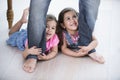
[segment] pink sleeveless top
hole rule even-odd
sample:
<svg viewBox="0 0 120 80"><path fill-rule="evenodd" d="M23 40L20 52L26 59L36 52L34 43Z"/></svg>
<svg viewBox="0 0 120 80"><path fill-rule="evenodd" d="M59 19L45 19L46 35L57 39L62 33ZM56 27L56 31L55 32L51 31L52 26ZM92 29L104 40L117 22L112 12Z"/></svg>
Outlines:
<svg viewBox="0 0 120 80"><path fill-rule="evenodd" d="M57 34L56 34L54 35L53 36L53 37L49 39L46 43L46 51L48 51L53 47L58 45L59 41ZM29 45L28 44L28 38L25 43L25 46Z"/></svg>

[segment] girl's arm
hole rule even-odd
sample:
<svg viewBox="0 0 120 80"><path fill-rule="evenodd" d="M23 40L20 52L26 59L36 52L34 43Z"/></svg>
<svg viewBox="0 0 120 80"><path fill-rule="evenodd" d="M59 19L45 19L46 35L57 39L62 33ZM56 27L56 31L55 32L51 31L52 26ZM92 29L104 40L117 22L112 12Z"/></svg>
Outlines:
<svg viewBox="0 0 120 80"><path fill-rule="evenodd" d="M77 52L81 52L85 54L86 54L90 51L94 49L95 49L98 44L98 42L96 38L94 37L96 36L92 36L92 39L91 43L87 46L79 46L79 48L82 48Z"/></svg>
<svg viewBox="0 0 120 80"><path fill-rule="evenodd" d="M87 46L89 50L90 52L91 50L96 48L98 44L98 42L95 36L92 36L92 42Z"/></svg>
<svg viewBox="0 0 120 80"><path fill-rule="evenodd" d="M61 47L61 51L62 49L63 54L65 54L69 56L77 57L81 56L79 55L81 54L74 51L70 50L72 49L67 48L67 43L64 37L63 44Z"/></svg>
<svg viewBox="0 0 120 80"><path fill-rule="evenodd" d="M46 60L48 60L54 58L58 53L58 46L54 46L51 50L50 54L49 52L48 55L46 56Z"/></svg>
<svg viewBox="0 0 120 80"><path fill-rule="evenodd" d="M26 47L22 54L24 59L27 59L25 58L29 55L28 50L28 46L26 46Z"/></svg>
<svg viewBox="0 0 120 80"><path fill-rule="evenodd" d="M39 55L42 51L41 48L37 48L34 46L30 48L29 49L27 45L24 51L23 52L23 56L25 60L26 58L29 54L35 55Z"/></svg>
<svg viewBox="0 0 120 80"><path fill-rule="evenodd" d="M58 46L54 46L51 50L52 51L48 53L48 55L43 54L45 55L38 55L38 59L41 60L48 60L54 58L58 53Z"/></svg>

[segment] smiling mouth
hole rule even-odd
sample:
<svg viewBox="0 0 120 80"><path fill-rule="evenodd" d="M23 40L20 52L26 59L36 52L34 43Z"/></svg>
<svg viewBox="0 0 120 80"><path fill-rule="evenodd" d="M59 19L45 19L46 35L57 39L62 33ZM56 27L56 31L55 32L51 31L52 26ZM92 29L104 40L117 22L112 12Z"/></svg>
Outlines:
<svg viewBox="0 0 120 80"><path fill-rule="evenodd" d="M78 25L73 24L69 26L73 27L76 27Z"/></svg>
<svg viewBox="0 0 120 80"><path fill-rule="evenodd" d="M50 33L46 33L46 36L51 36L51 34Z"/></svg>
<svg viewBox="0 0 120 80"><path fill-rule="evenodd" d="M72 23L74 24L71 24L71 26L76 26L76 23Z"/></svg>

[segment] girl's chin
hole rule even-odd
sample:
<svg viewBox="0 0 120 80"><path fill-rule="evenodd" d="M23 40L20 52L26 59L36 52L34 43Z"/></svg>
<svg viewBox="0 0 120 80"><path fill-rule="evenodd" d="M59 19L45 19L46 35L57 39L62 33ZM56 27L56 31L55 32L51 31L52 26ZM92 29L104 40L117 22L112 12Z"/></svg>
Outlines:
<svg viewBox="0 0 120 80"><path fill-rule="evenodd" d="M45 39L47 40L47 41L51 38L49 37Z"/></svg>

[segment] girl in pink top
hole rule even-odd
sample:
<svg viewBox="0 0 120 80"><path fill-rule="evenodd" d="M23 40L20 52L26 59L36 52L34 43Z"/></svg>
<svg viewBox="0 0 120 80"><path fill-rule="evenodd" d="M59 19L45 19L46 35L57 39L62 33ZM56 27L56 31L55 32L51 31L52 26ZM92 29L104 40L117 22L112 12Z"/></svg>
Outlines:
<svg viewBox="0 0 120 80"><path fill-rule="evenodd" d="M33 47L29 49L27 44L26 48L23 53L23 57L25 58L26 60L23 66L23 69L27 72L33 72L34 71L38 60L48 60L53 58L57 55L58 51L58 46L59 40L57 35L56 34L56 30L57 22L56 18L52 15L47 15L46 28L46 51L47 52L43 53L42 52L42 49L40 48L36 48L34 45ZM30 58L26 59L28 57L30 55L36 55L37 56L37 60L36 58ZM41 53L43 54L41 56Z"/></svg>
<svg viewBox="0 0 120 80"><path fill-rule="evenodd" d="M44 53L42 53L42 49L40 48L36 48L36 46L34 46L30 48L28 48L28 42L27 38L24 44L23 44L25 48L26 49L22 52L24 53L22 54L25 60L25 63L23 65L23 69L27 72L33 72L35 70L36 66L38 60L48 60L53 58L57 55L58 51L58 46L59 40L57 34L56 36L56 31L57 21L55 17L56 16L51 15L47 15L46 22L46 52ZM10 35L18 31L18 33L20 29L24 23L27 23L27 17L29 12L29 8L28 8L23 11L23 15L21 19L10 29L9 34ZM30 57L30 55L32 55L35 57Z"/></svg>

